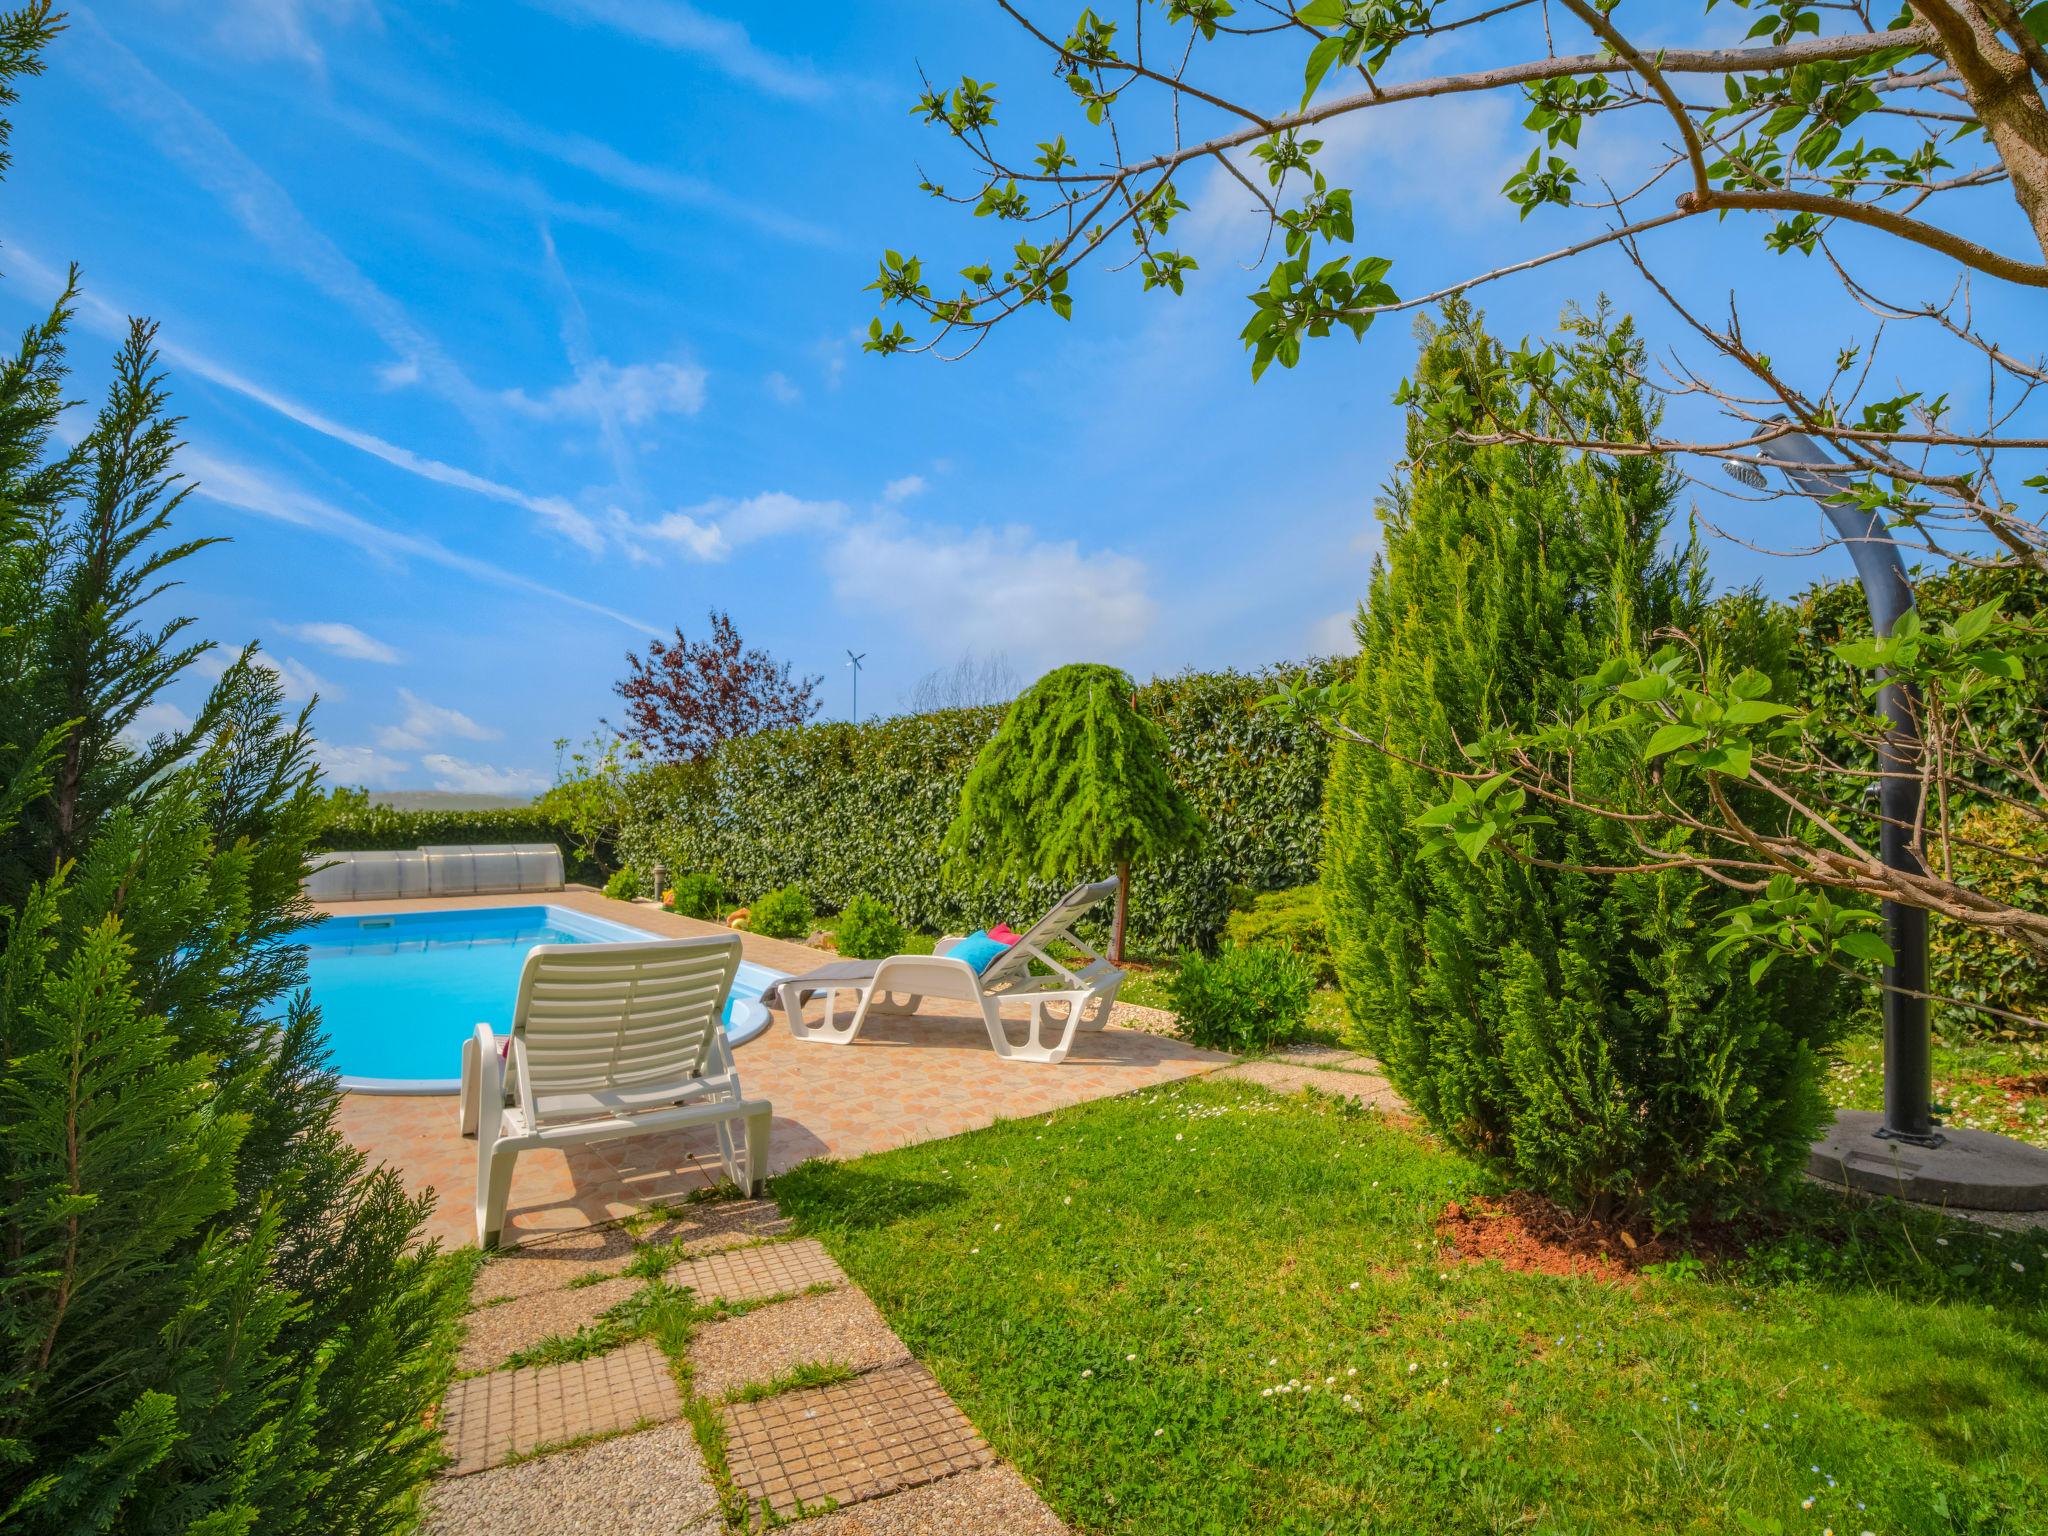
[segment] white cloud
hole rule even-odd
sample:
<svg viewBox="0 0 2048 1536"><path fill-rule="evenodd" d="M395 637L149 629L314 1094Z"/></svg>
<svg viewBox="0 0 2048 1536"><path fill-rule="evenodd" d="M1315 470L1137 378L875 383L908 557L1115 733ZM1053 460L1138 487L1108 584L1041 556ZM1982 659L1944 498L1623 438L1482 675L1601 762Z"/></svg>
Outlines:
<svg viewBox="0 0 2048 1536"><path fill-rule="evenodd" d="M347 25L361 18L374 22L378 17L371 0L216 0L215 35L230 51L252 58L283 57L293 59L317 70L324 68L324 53L315 35L316 22Z"/></svg>
<svg viewBox="0 0 2048 1536"><path fill-rule="evenodd" d="M194 718L182 708L166 700L156 699L143 706L129 726L123 733L123 737L139 747L158 735L176 735L190 729Z"/></svg>
<svg viewBox="0 0 2048 1536"><path fill-rule="evenodd" d="M393 664L402 660L399 651L350 624L337 621L312 621L298 624L277 624L278 631L348 659Z"/></svg>
<svg viewBox="0 0 2048 1536"><path fill-rule="evenodd" d="M1319 655L1349 655L1356 652L1358 644L1354 630L1357 609L1353 606L1325 616L1311 626L1308 643L1311 653Z"/></svg>
<svg viewBox="0 0 2048 1536"><path fill-rule="evenodd" d="M883 497L885 502L894 505L919 495L926 489L926 482L921 475L911 474L890 481L884 488Z"/></svg>
<svg viewBox="0 0 2048 1536"><path fill-rule="evenodd" d="M783 59L755 45L741 24L705 13L681 0L552 0L548 8L565 17L602 25L660 47L701 57L731 78L783 99L814 102L830 95L834 87L806 62Z"/></svg>
<svg viewBox="0 0 2048 1536"><path fill-rule="evenodd" d="M705 403L707 371L697 365L665 362L616 365L601 357L579 371L577 377L537 398L515 388L502 397L517 410L540 419L601 419L612 416L630 425L640 425L661 415L695 415Z"/></svg>
<svg viewBox="0 0 2048 1536"><path fill-rule="evenodd" d="M407 761L385 755L370 747L318 742L315 747L315 755L321 764L330 785L388 788L411 770Z"/></svg>
<svg viewBox="0 0 2048 1536"><path fill-rule="evenodd" d="M1003 653L1035 667L1079 659L1113 660L1129 652L1150 631L1158 610L1148 591L1148 570L1140 559L1110 551L1083 551L1074 540L1044 541L1024 526L954 530L884 521L849 530L831 549L830 571L835 597L846 608L893 615L941 656L969 649Z"/></svg>
<svg viewBox="0 0 2048 1536"><path fill-rule="evenodd" d="M635 559L653 559L658 548L666 546L703 561L720 561L741 546L792 532L829 530L843 522L848 509L839 501L811 501L783 492L766 492L740 500L716 498L645 521L636 521L614 509L612 530Z"/></svg>
<svg viewBox="0 0 2048 1536"><path fill-rule="evenodd" d="M274 657L260 653L255 658L255 664L272 672L278 679L283 689L284 700L288 703L310 702L316 695L329 701L344 697L342 690L322 679L303 663L292 657Z"/></svg>
<svg viewBox="0 0 2048 1536"><path fill-rule="evenodd" d="M377 734L378 745L393 750L417 749L434 742L452 737L468 740L483 741L496 739L500 733L479 723L460 711L426 701L407 689L400 689L399 698L407 712L398 725L382 727Z"/></svg>
<svg viewBox="0 0 2048 1536"><path fill-rule="evenodd" d="M423 756L422 765L433 777L433 788L444 792L499 795L536 794L548 786L547 777L535 771L502 767L471 762L444 754L431 753Z"/></svg>
<svg viewBox="0 0 2048 1536"><path fill-rule="evenodd" d="M778 371L771 371L764 380L764 385L770 397L780 404L792 405L802 401L802 391L786 375Z"/></svg>

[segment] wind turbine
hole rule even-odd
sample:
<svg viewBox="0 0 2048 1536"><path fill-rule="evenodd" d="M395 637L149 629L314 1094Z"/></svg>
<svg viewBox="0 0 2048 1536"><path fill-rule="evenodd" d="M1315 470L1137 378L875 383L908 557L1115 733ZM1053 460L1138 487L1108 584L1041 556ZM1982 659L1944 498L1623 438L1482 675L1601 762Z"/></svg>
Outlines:
<svg viewBox="0 0 2048 1536"><path fill-rule="evenodd" d="M848 658L847 666L853 671L852 688L852 723L858 724L858 680L865 654L852 652L850 648L845 651Z"/></svg>

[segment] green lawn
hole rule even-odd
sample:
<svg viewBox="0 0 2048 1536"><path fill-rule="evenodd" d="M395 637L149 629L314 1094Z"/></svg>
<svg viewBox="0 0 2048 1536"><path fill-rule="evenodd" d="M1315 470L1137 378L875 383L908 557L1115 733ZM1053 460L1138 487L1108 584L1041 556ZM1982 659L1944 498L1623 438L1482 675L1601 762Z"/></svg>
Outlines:
<svg viewBox="0 0 2048 1536"><path fill-rule="evenodd" d="M1820 1190L1739 1261L1614 1283L1524 1274L1443 1257L1432 1224L1445 1204L1486 1190L1484 1175L1415 1132L1322 1099L1278 1099L1250 1086L1199 1081L856 1161L807 1165L776 1181L783 1207L823 1240L996 1446L1081 1530L1149 1533L1421 1531L1906 1533L2048 1531L2048 1234L2006 1235L1880 1205L1849 1212Z"/></svg>
<svg viewBox="0 0 2048 1536"><path fill-rule="evenodd" d="M2003 1078L2040 1078L2048 1089L2048 1039L1978 1042L1962 1039L1936 1041L1934 1097L1945 1124L1989 1131L2048 1147L2048 1091L2019 1092L1998 1082ZM1841 1107L1874 1110L1882 1108L1882 1045L1874 1030L1843 1042L1825 1085L1830 1101Z"/></svg>

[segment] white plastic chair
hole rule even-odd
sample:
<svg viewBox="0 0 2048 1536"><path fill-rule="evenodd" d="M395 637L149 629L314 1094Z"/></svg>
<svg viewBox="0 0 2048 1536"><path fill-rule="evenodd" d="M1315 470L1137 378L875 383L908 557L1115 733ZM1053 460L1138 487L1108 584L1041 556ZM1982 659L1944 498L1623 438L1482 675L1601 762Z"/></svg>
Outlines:
<svg viewBox="0 0 2048 1536"><path fill-rule="evenodd" d="M490 1250L500 1238L514 1167L519 1153L715 1123L725 1172L749 1194L757 1193L765 1172L771 1124L771 1104L744 1098L721 1020L742 951L737 934L674 940L537 946L524 962L509 1037L501 1040L485 1022L463 1046L461 1134L478 1138L477 1213L479 1246ZM744 1122L744 1153L734 1133L735 1122Z"/></svg>
<svg viewBox="0 0 2048 1536"><path fill-rule="evenodd" d="M931 956L899 955L879 961L870 977L794 977L777 987L778 1000L792 1033L797 1039L847 1045L857 1039L871 1012L894 1014L913 1012L926 997L969 1003L979 1008L994 1051L1003 1059L1055 1064L1066 1058L1079 1028L1100 1029L1106 1024L1124 973L1072 933L1072 925L1089 910L1116 894L1115 880L1077 885L982 972L946 952L960 940L948 937ZM1028 1006L1025 1039L1014 1043L1000 1009L1006 1004ZM1055 942L1081 951L1086 958L1078 970L1047 952ZM803 1004L814 995L825 998L824 1018L815 1024L803 1019ZM838 993L859 994L850 1023L839 1022ZM1034 960L1045 969L1034 974Z"/></svg>

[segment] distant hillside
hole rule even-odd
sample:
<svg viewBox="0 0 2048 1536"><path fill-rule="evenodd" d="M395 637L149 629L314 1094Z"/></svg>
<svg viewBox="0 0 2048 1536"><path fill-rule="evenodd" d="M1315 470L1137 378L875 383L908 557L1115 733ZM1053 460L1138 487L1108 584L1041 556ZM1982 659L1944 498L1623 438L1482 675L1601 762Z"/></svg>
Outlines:
<svg viewBox="0 0 2048 1536"><path fill-rule="evenodd" d="M447 811L513 809L531 806L534 797L434 791L371 791L370 803L402 810Z"/></svg>

